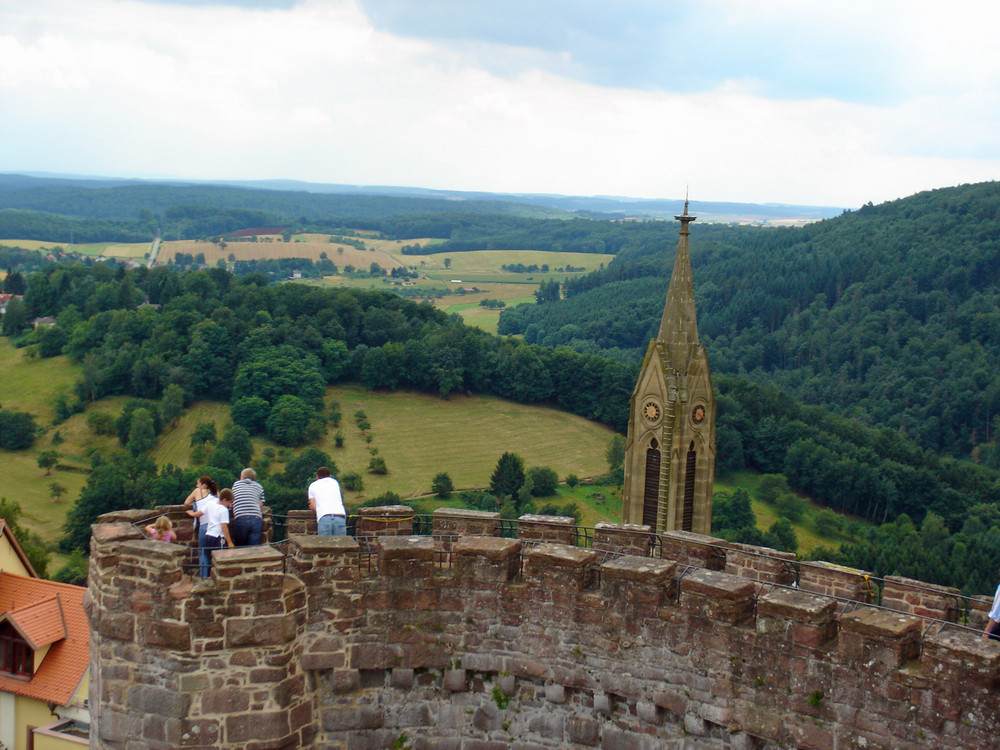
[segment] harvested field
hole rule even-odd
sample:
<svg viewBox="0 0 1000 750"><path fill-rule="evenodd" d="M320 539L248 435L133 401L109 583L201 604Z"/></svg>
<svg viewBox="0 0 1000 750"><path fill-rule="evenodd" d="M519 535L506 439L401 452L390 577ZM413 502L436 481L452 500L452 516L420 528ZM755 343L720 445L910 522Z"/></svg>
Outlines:
<svg viewBox="0 0 1000 750"><path fill-rule="evenodd" d="M231 254L237 260L251 260L301 257L319 261L323 253L340 269L349 264L361 269L368 269L373 261L388 270L402 265L388 254L375 250L360 250L351 246L321 241L283 242L279 236L276 241L240 242L227 242L224 246L204 241L171 241L162 243L159 257L161 261L175 260L178 253L196 255L203 252L207 264L213 267L219 259L228 260Z"/></svg>

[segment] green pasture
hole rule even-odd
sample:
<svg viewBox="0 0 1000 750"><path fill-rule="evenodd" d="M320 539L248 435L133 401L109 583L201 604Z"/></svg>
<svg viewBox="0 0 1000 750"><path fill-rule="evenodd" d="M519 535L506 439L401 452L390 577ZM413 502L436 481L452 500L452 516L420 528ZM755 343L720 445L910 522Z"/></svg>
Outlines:
<svg viewBox="0 0 1000 750"><path fill-rule="evenodd" d="M556 268L568 266L581 267L586 271L572 273L567 275L578 275L598 269L602 263L606 266L615 256L611 254L596 254L569 252L552 252L528 250L485 250L479 251L444 253L418 256L410 255L400 255L395 258L405 265L415 265L429 274L446 276L451 273L456 278L462 278L461 274L478 274L493 277L500 274L507 274L501 267L508 264L522 264L526 266L547 264L550 269L549 274L554 274ZM524 279L537 274L509 274L511 277ZM450 259L450 268L445 268L445 259ZM559 272L564 276L567 272Z"/></svg>
<svg viewBox="0 0 1000 750"><path fill-rule="evenodd" d="M61 392L69 392L78 375L80 369L65 356L43 359L32 357L30 348L18 349L12 346L6 337L0 337L0 403L3 407L27 411L35 415L39 425L48 424L54 416L53 399Z"/></svg>
<svg viewBox="0 0 1000 750"><path fill-rule="evenodd" d="M570 502L575 502L581 511L580 525L592 528L599 522L622 523L622 501L620 487L599 485L579 484L574 488L561 483L554 498L540 498L535 500L536 508L551 503L561 507ZM561 481L566 477L560 475Z"/></svg>
<svg viewBox="0 0 1000 750"><path fill-rule="evenodd" d="M756 492L762 475L752 471L743 471L715 478L714 492L732 492L739 488L747 490L751 496L751 505L757 521L757 528L766 532L780 517L775 510L774 506L757 499ZM820 546L838 546L843 542L848 540L847 536L822 537L813 530L813 519L818 512L825 509L807 498L808 507L801 521L792 523L799 545L797 554L801 556Z"/></svg>
<svg viewBox="0 0 1000 750"><path fill-rule="evenodd" d="M158 439L157 446L152 455L158 465L163 466L170 464L185 469L192 465L190 458L192 448L190 438L197 425L204 423L215 423L216 433L220 438L230 423L230 406L226 403L203 401L192 404L184 413L173 428L165 431Z"/></svg>
<svg viewBox="0 0 1000 750"><path fill-rule="evenodd" d="M406 392L372 392L357 386L339 386L328 390L326 399L338 401L343 416L339 429L344 436L343 448L333 446L337 429L332 427L318 447L330 454L340 473L359 472L365 479L362 493L347 493L349 501L356 503L392 491L404 499L428 494L433 476L442 471L449 474L457 490L486 488L499 456L508 450L522 456L527 466L549 466L562 478L573 472L583 479L606 472L605 450L614 432L609 428L557 409L511 403L492 396L453 395L447 400L425 394ZM373 448L386 463L389 474L382 476L366 473ZM352 415L359 410L365 411L373 440L367 444Z"/></svg>

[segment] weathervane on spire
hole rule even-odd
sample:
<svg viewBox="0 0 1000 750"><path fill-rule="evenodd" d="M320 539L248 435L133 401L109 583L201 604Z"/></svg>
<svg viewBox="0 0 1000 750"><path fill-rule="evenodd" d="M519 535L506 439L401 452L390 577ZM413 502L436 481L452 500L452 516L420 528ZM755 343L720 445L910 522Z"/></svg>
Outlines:
<svg viewBox="0 0 1000 750"><path fill-rule="evenodd" d="M684 210L682 215L676 215L675 219L679 220L682 224L680 232L683 236L689 234L688 224L692 221L696 220L696 217L689 215L688 211L689 203L688 193L689 189L686 187Z"/></svg>

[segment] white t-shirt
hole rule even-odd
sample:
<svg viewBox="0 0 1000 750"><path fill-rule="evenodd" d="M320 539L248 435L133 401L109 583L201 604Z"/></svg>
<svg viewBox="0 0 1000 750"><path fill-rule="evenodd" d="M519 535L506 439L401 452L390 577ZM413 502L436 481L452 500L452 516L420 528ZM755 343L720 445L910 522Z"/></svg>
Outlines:
<svg viewBox="0 0 1000 750"><path fill-rule="evenodd" d="M208 505L218 502L218 497L215 495L210 493L193 503L193 510L197 512L199 511L203 513L202 516L195 518L197 525L206 528L208 520L206 515Z"/></svg>
<svg viewBox="0 0 1000 750"><path fill-rule="evenodd" d="M207 504L203 509L205 514L202 518L207 524L206 535L213 537L223 537L222 524L229 524L229 512L228 508L216 499L215 502Z"/></svg>
<svg viewBox="0 0 1000 750"><path fill-rule="evenodd" d="M329 514L346 516L346 511L342 499L339 484L333 477L324 477L311 483L308 490L308 498L315 501L315 509L317 519Z"/></svg>
<svg viewBox="0 0 1000 750"><path fill-rule="evenodd" d="M991 608L988 614L988 617L995 622L1000 622L1000 586L998 586L994 598Z"/></svg>

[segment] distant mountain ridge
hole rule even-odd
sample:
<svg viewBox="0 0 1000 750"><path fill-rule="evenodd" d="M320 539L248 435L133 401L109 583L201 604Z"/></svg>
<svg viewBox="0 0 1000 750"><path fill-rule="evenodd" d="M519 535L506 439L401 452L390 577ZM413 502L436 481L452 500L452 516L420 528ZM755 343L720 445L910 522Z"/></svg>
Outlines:
<svg viewBox="0 0 1000 750"><path fill-rule="evenodd" d="M51 210L37 207L39 201L28 201L33 205L12 205L10 194L20 191L39 191L76 189L99 190L136 188L145 193L152 187L180 189L181 193L189 192L191 199L202 199L206 188L226 188L260 191L270 194L309 194L315 196L370 196L430 201L436 205L424 207L429 211L445 210L438 202L447 201L447 210L479 210L492 204L519 204L596 218L671 218L683 210L683 199L646 199L617 196L571 196L554 194L477 192L396 186L368 186L310 182L282 179L240 181L236 180L155 180L27 173L23 174L0 174L0 207ZM701 201L692 201L692 210L704 221L759 224L800 224L842 214L843 207ZM104 214L93 218L125 218Z"/></svg>

